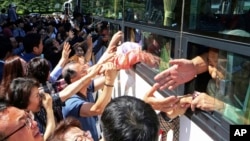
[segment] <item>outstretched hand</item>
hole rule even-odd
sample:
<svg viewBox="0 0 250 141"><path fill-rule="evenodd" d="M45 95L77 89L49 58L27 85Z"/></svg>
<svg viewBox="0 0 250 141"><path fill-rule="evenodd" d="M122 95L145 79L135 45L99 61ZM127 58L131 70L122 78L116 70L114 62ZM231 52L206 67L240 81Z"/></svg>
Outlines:
<svg viewBox="0 0 250 141"><path fill-rule="evenodd" d="M123 34L123 32L122 31L119 31L117 32L113 35L111 40L107 49L107 52L110 53L116 52L118 45L122 40Z"/></svg>
<svg viewBox="0 0 250 141"><path fill-rule="evenodd" d="M170 60L170 62L169 62L172 66L166 70L156 75L154 78L156 82L156 86L162 90L166 88L172 90L181 84L183 84L191 80L195 77L197 73L194 65L192 61L187 59L176 59L174 60Z"/></svg>
<svg viewBox="0 0 250 141"><path fill-rule="evenodd" d="M153 108L153 109L165 112L169 112L170 111L175 107L179 100L176 96L171 96L163 98L158 98L154 97L154 93L157 89L158 88L154 86L145 94L144 99L145 102L150 104Z"/></svg>
<svg viewBox="0 0 250 141"><path fill-rule="evenodd" d="M224 109L224 103L221 101L212 96L209 95L205 93L200 93L193 101L192 99L191 107L192 111L195 111L196 108L198 108L205 111L212 111L216 110L221 111Z"/></svg>
<svg viewBox="0 0 250 141"><path fill-rule="evenodd" d="M65 60L68 60L70 52L71 52L70 45L68 42L65 42L63 46L62 57L61 58Z"/></svg>

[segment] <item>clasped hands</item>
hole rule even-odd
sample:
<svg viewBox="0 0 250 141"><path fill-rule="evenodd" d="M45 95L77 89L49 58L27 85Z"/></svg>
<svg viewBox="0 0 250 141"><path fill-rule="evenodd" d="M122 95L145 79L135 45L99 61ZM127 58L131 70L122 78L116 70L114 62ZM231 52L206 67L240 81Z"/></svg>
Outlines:
<svg viewBox="0 0 250 141"><path fill-rule="evenodd" d="M204 93L195 92L195 94L189 94L181 96L171 96L163 98L157 98L154 96L154 92L158 89L158 85L154 85L146 94L144 97L144 101L147 103L148 103L156 110L161 111L167 114L168 117L172 119L180 115L183 115L189 107L193 111L195 111L196 108L198 108L205 111L209 111L220 110L224 108L224 103L215 98Z"/></svg>

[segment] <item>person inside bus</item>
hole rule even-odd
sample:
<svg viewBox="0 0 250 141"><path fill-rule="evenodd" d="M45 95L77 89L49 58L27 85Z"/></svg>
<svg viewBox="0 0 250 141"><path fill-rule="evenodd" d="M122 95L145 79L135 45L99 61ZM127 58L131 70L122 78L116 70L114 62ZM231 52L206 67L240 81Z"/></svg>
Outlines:
<svg viewBox="0 0 250 141"><path fill-rule="evenodd" d="M217 68L216 69L219 52L219 50L217 49L210 48L208 52L196 57L191 60L185 59L175 59L170 61L171 67L155 76L155 82L156 80L155 86L161 90L167 88L171 90L175 88L181 84L183 84L191 80L197 76L195 75L208 71L212 78L208 84L207 88L207 92L199 92L195 91L194 94L181 100L181 102L187 102L191 104L191 109L194 111L196 107L206 111L218 111L231 120L237 123L245 123L249 122L249 117L246 117L243 110L235 106L234 101L232 98L232 93L224 97L218 97L215 95L219 95L215 89L216 84L216 80L221 80L225 78L224 73ZM244 76L249 76L249 69L250 65L249 61L244 61L241 66L241 70L234 74L232 77L238 77L238 78L234 79L232 83L237 84L241 83L243 85L242 81L246 82L244 77L239 78L239 74L244 72ZM234 92L239 91L241 88L234 86ZM248 83L247 81L245 92L246 93L248 87Z"/></svg>

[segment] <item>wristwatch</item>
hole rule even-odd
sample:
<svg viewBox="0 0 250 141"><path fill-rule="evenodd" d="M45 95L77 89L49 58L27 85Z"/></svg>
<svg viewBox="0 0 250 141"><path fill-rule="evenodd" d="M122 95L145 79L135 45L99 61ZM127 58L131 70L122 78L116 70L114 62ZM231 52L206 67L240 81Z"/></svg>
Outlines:
<svg viewBox="0 0 250 141"><path fill-rule="evenodd" d="M176 117L172 119L168 117L166 113L162 112L160 112L160 113L164 120L168 122L169 123L170 123L175 119L179 117L179 116Z"/></svg>

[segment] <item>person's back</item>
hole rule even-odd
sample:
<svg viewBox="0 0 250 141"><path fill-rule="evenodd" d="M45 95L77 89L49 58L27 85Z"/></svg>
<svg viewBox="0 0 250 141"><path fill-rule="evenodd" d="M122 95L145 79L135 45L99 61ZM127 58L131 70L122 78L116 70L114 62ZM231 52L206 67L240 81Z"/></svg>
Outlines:
<svg viewBox="0 0 250 141"><path fill-rule="evenodd" d="M128 96L123 96L115 98L107 105L101 117L101 122L103 129L103 133L104 141L156 141L158 140L159 126L159 122L156 113L150 105L141 100L134 97Z"/></svg>
<svg viewBox="0 0 250 141"><path fill-rule="evenodd" d="M0 25L2 25L5 21L6 23L6 21L8 17L8 15L6 13L6 9L4 7L2 10L1 8L0 21Z"/></svg>
<svg viewBox="0 0 250 141"><path fill-rule="evenodd" d="M9 5L8 13L8 17L11 22L14 22L18 19L16 11L16 5L13 3Z"/></svg>
<svg viewBox="0 0 250 141"><path fill-rule="evenodd" d="M3 36L0 36L0 51L1 49L0 54L0 83L2 79L2 77L4 64L4 60L9 56L10 56L12 51L12 47L9 39Z"/></svg>

